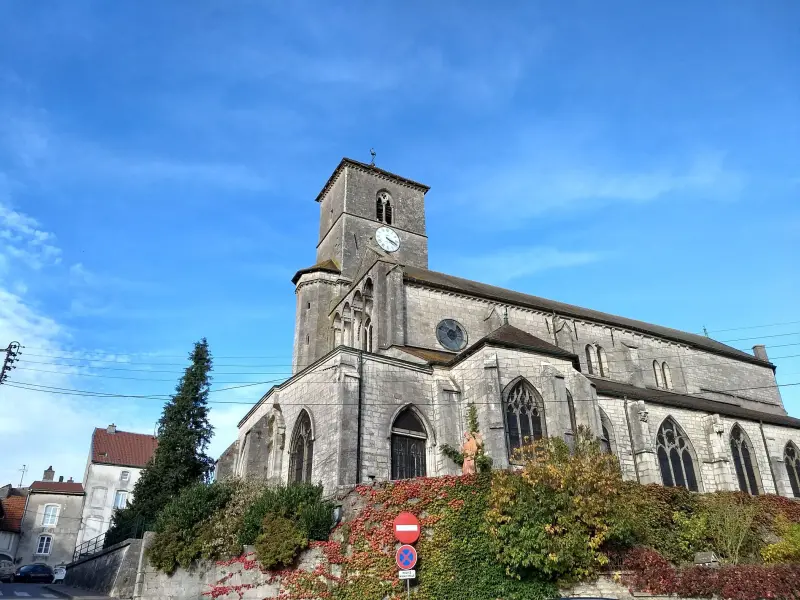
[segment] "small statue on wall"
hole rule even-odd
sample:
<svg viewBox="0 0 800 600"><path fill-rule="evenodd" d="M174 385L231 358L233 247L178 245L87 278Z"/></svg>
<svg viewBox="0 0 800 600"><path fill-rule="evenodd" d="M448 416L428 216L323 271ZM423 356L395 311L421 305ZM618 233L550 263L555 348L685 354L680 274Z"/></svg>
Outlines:
<svg viewBox="0 0 800 600"><path fill-rule="evenodd" d="M462 470L462 475L471 475L476 473L476 458L483 448L483 440L480 433L468 431L464 435L464 442L462 446L463 461Z"/></svg>

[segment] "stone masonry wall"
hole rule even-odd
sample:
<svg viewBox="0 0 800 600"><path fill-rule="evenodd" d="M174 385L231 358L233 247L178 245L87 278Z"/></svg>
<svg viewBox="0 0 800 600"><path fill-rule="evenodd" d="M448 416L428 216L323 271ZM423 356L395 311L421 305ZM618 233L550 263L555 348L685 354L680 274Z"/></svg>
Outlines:
<svg viewBox="0 0 800 600"><path fill-rule="evenodd" d="M582 372L589 373L585 350L587 344L602 346L608 356L609 378L628 383L657 387L652 364L656 360L669 364L674 391L693 394L709 390L741 390L728 395L703 392L711 399L736 403L757 410L784 413L779 391L775 384L774 372L769 368L702 351L683 344L596 323L567 319L573 348L559 338L559 345L575 352L580 359ZM415 285L405 285L406 316L406 345L440 349L435 333L436 326L443 318L455 318L467 329L470 344L491 332L491 313L508 311L509 323L554 344L552 316L538 311Z"/></svg>
<svg viewBox="0 0 800 600"><path fill-rule="evenodd" d="M142 545L142 540L129 539L109 547L98 553L69 564L64 582L67 586L94 591L114 597L123 598L133 598L137 572Z"/></svg>

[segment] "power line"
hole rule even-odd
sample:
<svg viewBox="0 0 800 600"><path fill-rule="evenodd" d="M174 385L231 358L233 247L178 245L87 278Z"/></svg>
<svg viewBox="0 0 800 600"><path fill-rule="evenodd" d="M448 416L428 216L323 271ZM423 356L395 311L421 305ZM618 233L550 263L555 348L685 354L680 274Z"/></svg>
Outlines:
<svg viewBox="0 0 800 600"><path fill-rule="evenodd" d="M37 389L38 384L32 384L24 382L7 384L11 387L53 394L109 398L144 399L164 400L164 396L156 395L138 395L112 394L105 393L101 394L84 390L75 390L68 388L57 388L49 386L40 386L48 389ZM706 393L726 393L797 386L800 382L791 382L789 383L710 391ZM708 398L694 394L681 394L674 392L656 392L655 398L667 398L677 395L693 397L708 400ZM313 406L325 406L356 405L352 402L303 402L304 405ZM255 402L237 401L225 401L207 400L211 404L232 404L254 406L261 403L261 399ZM441 402L413 402L419 406L432 406L441 404ZM370 405L395 406L396 402L371 402ZM467 403L478 405L495 405L496 401ZM313 382L317 385L327 384L332 385L340 385L334 381ZM583 399L579 398L573 402L593 402L593 398ZM260 382L251 385L260 385L269 382ZM568 401L548 401L552 402L570 402ZM646 388L647 391L653 391Z"/></svg>
<svg viewBox="0 0 800 600"><path fill-rule="evenodd" d="M787 336L800 335L800 332L790 332L792 333L787 333L764 335L753 337L741 338L726 340L718 340L722 343L726 343L739 341L758 340L766 338L784 337Z"/></svg>
<svg viewBox="0 0 800 600"><path fill-rule="evenodd" d="M780 326L787 325L800 324L800 321L791 321L787 322L783 322L763 325L757 325L737 327L715 330L710 330L709 333L721 333L725 332L742 330L764 328Z"/></svg>

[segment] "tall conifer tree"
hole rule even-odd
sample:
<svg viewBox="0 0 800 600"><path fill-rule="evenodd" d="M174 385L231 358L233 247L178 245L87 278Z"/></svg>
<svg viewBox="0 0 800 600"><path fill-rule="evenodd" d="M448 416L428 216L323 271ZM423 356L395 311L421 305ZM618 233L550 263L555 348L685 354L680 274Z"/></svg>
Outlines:
<svg viewBox="0 0 800 600"><path fill-rule="evenodd" d="M158 512L176 495L184 488L195 483L209 480L214 467L214 460L205 453L213 433L208 417L208 397L212 364L207 342L204 338L196 343L190 355L191 365L187 367L176 388L176 392L165 405L158 426L158 447L133 488L133 501L124 509L116 511L106 540L112 543L128 535L128 531L135 525L149 529L154 525Z"/></svg>

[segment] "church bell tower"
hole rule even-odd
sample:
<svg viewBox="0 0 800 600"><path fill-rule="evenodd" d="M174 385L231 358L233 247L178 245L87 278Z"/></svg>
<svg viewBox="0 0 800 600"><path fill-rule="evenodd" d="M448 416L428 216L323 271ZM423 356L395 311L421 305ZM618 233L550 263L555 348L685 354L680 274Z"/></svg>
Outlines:
<svg viewBox="0 0 800 600"><path fill-rule="evenodd" d="M298 372L330 351L333 346L330 339L331 325L329 312L332 301L352 283L368 252L405 265L428 268L428 254L425 221L425 196L429 187L371 165L344 158L333 172L316 199L320 206L320 226L315 265L297 272L294 279L297 302L294 346L293 373Z"/></svg>

